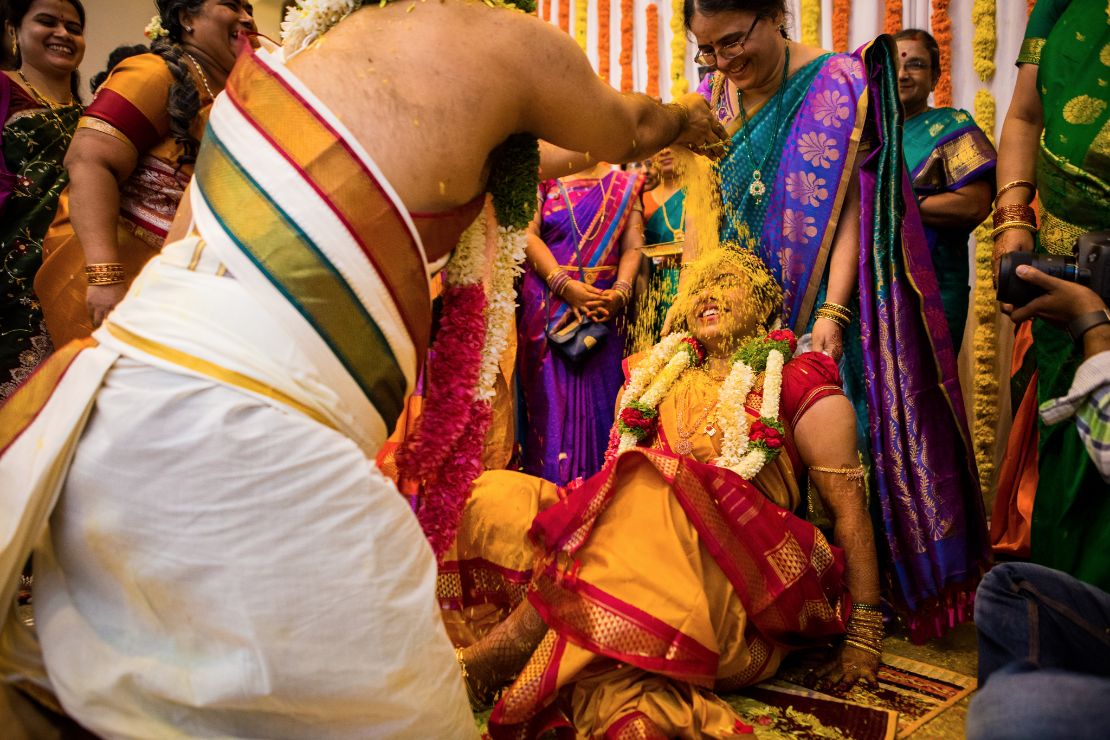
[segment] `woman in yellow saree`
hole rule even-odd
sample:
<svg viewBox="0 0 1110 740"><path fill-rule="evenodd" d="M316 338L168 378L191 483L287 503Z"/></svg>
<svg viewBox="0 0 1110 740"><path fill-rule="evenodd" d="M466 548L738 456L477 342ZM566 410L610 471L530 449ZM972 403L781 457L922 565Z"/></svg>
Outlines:
<svg viewBox="0 0 1110 740"><path fill-rule="evenodd" d="M867 516L851 408L841 389L835 363L826 356L809 352L791 360L793 334L767 330L781 306L781 289L752 251L725 249L698 260L676 302L674 330L649 352L630 358L607 463L596 476L566 489L520 474L498 471L481 477L465 513L455 549L440 567L439 593L447 622L460 648L457 652L473 698L480 700L515 676L490 715L493 737L532 737L548 729L605 737L732 736L740 718L712 691L738 688L771 676L787 652L847 634L834 657L815 677L832 684L872 680L879 665L882 631L873 533ZM834 520L834 547L814 525L791 513L802 508L806 479L817 489L809 508L827 510Z"/></svg>
<svg viewBox="0 0 1110 740"><path fill-rule="evenodd" d="M89 335L124 294L145 263L160 251L192 172L213 99L222 89L236 58L238 34L250 28L249 4L233 0L158 0L159 25L147 29L152 38L151 53L129 57L113 69L82 116L65 162L71 178L43 244L43 263L33 285L43 310L47 329L56 348Z"/></svg>

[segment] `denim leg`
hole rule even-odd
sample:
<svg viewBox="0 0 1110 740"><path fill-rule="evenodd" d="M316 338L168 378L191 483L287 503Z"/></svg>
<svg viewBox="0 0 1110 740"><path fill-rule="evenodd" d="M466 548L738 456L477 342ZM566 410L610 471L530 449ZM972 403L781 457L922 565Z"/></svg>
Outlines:
<svg viewBox="0 0 1110 740"><path fill-rule="evenodd" d="M979 681L981 687L994 672L1013 661L1025 661L1036 667L1110 676L1110 595L1059 571L1028 563L1003 563L986 574L976 595L975 618L979 639Z"/></svg>
<svg viewBox="0 0 1110 740"><path fill-rule="evenodd" d="M966 736L969 740L1100 740L1107 737L1110 726L1110 678L1050 669L1040 670L1027 662L1014 662L997 671L972 699L967 715Z"/></svg>

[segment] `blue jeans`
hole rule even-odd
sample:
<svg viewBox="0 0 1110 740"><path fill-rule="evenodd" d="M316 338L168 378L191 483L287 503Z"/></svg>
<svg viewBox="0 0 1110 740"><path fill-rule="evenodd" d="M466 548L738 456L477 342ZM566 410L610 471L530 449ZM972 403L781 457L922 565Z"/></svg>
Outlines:
<svg viewBox="0 0 1110 740"><path fill-rule="evenodd" d="M972 740L1014 738L1106 738L1110 732L1110 595L1059 571L1028 563L1007 563L995 567L984 578L976 595L975 618L979 639L979 690L969 707L966 736ZM1107 557L1105 553L1092 553L1091 557Z"/></svg>

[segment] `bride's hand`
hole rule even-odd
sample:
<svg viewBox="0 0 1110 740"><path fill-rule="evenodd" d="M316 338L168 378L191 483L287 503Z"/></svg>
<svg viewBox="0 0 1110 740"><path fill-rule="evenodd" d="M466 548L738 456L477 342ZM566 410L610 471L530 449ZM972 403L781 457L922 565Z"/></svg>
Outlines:
<svg viewBox="0 0 1110 740"><path fill-rule="evenodd" d="M812 351L824 353L830 357L838 363L843 353L843 330L836 322L823 318L819 318L815 321L812 336Z"/></svg>
<svg viewBox="0 0 1110 740"><path fill-rule="evenodd" d="M846 691L858 682L867 686L874 686L877 682L877 675L881 662L880 656L845 644L840 646L830 660L810 673L805 682L810 688L829 689L836 691Z"/></svg>

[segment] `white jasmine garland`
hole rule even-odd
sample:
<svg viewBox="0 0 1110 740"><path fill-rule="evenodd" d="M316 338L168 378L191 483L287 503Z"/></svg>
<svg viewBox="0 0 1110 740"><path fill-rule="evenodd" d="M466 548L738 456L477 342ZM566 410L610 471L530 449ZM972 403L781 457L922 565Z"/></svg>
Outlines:
<svg viewBox="0 0 1110 740"><path fill-rule="evenodd" d="M732 467L738 464L745 453L749 444L748 433L750 424L745 407L745 402L754 385L755 375L751 367L739 360L733 366L729 374L719 390L717 415L718 423L723 432L721 453L717 463L724 467Z"/></svg>
<svg viewBox="0 0 1110 740"><path fill-rule="evenodd" d="M151 19L144 29L144 35L153 42L162 37L168 36L168 33L162 25L161 16L156 13Z"/></svg>
<svg viewBox="0 0 1110 740"><path fill-rule="evenodd" d="M485 311L486 325L486 340L484 348L478 386L477 399L481 401L492 401L495 394L495 386L500 360L508 344L509 335L512 330L516 304L515 279L522 269L527 241L527 231L498 227L498 244Z"/></svg>
<svg viewBox="0 0 1110 740"><path fill-rule="evenodd" d="M773 419L778 419L781 395L782 373L784 358L781 352L773 349L768 356L763 388L763 398L760 413L761 417Z"/></svg>
<svg viewBox="0 0 1110 740"><path fill-rule="evenodd" d="M683 333L674 333L667 336L657 343L647 358L638 364L631 374L629 381L621 397L621 409L626 408L630 402L638 400L649 383L658 375L665 365L674 356L676 349L681 342L690 335Z"/></svg>
<svg viewBox="0 0 1110 740"><path fill-rule="evenodd" d="M361 0L298 0L297 4L289 8L281 25L282 33L282 41L285 57L288 60L305 48L361 5Z"/></svg>
<svg viewBox="0 0 1110 740"><path fill-rule="evenodd" d="M460 286L477 284L481 281L485 266L486 224L486 216L484 210L463 232L450 259L445 268L445 285L450 286Z"/></svg>
<svg viewBox="0 0 1110 740"><path fill-rule="evenodd" d="M659 372L655 374L649 386L638 398L622 398L622 410L634 401L655 409L678 378L693 362L692 354L685 348L680 346ZM621 434L618 453L631 448L637 446L639 441L635 435L628 433Z"/></svg>

